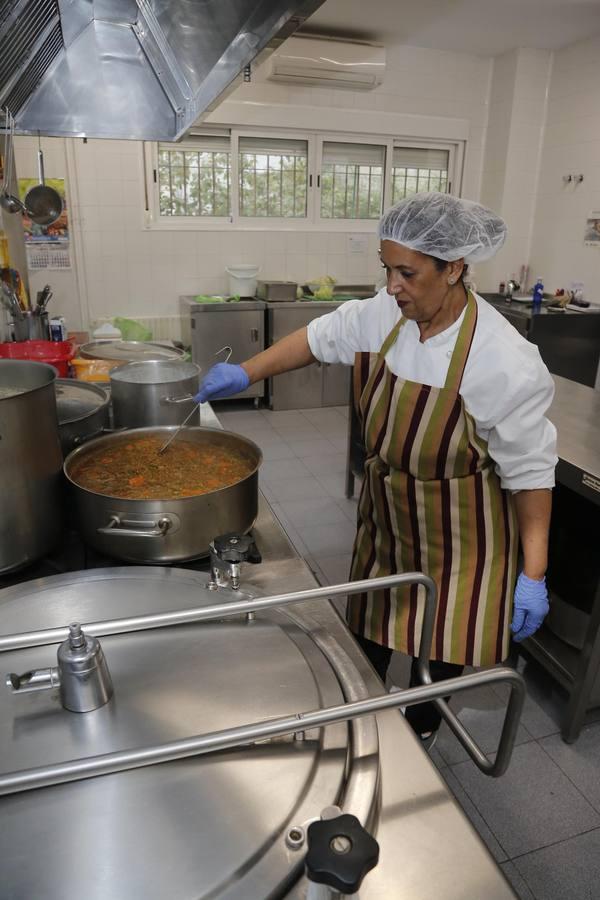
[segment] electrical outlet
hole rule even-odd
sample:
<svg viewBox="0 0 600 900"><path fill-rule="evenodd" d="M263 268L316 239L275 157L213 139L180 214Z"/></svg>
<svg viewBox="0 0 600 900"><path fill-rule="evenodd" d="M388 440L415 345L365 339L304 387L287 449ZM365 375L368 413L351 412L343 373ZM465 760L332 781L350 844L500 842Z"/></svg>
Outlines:
<svg viewBox="0 0 600 900"><path fill-rule="evenodd" d="M363 253L367 251L368 243L367 235L350 235L348 238L348 251L351 253Z"/></svg>

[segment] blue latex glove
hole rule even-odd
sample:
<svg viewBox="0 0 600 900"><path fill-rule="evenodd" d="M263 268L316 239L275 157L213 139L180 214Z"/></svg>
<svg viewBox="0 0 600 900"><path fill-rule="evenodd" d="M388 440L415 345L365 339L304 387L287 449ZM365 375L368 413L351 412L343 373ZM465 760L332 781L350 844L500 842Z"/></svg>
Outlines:
<svg viewBox="0 0 600 900"><path fill-rule="evenodd" d="M535 633L542 623L549 610L548 595L545 578L540 581L534 580L521 573L518 578L514 595L513 619L511 627L515 641L519 642Z"/></svg>
<svg viewBox="0 0 600 900"><path fill-rule="evenodd" d="M218 363L211 368L202 381L199 392L194 398L197 403L229 397L245 390L251 382L248 375L242 366L226 363Z"/></svg>

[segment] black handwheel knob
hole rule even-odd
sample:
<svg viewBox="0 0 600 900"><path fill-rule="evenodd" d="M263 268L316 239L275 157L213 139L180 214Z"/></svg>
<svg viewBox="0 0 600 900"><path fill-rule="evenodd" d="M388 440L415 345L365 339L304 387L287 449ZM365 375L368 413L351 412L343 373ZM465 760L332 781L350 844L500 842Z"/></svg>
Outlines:
<svg viewBox="0 0 600 900"><path fill-rule="evenodd" d="M241 535L237 533L229 533L216 537L213 541L213 545L220 557L226 561L233 562L237 562L244 561L254 543L253 538L248 535Z"/></svg>
<svg viewBox="0 0 600 900"><path fill-rule="evenodd" d="M308 851L305 860L305 871L309 880L317 883L324 884L343 894L354 894L358 891L366 874L377 865L379 857L379 844L363 827L355 815L343 814L334 818L315 822L308 827L307 834Z"/></svg>

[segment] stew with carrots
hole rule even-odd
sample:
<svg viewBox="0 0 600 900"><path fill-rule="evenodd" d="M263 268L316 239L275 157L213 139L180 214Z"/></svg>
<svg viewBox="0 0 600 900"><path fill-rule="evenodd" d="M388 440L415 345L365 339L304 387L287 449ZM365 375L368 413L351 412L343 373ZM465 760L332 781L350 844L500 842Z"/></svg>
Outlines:
<svg viewBox="0 0 600 900"><path fill-rule="evenodd" d="M242 450L225 446L205 445L177 438L162 455L157 452L165 441L164 435L140 437L108 447L104 450L74 463L69 476L80 486L98 494L127 499L175 499L207 493L232 485L245 478L256 468L256 460Z"/></svg>

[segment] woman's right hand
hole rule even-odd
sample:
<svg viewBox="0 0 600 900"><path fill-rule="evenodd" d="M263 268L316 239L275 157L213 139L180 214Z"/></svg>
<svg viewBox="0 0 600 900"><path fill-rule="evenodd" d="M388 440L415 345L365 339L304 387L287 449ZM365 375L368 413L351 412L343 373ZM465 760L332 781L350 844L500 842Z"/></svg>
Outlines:
<svg viewBox="0 0 600 900"><path fill-rule="evenodd" d="M241 392L248 388L250 381L248 374L242 366L226 363L218 363L211 368L204 378L200 386L200 390L194 398L196 404L229 397Z"/></svg>

